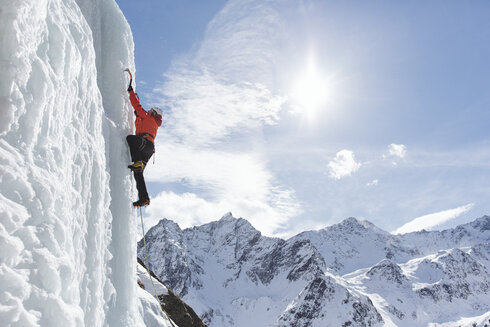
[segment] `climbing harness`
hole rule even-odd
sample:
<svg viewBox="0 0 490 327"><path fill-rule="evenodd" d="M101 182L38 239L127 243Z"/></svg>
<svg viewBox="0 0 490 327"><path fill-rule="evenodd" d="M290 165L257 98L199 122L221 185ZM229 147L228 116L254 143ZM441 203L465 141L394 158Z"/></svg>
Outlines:
<svg viewBox="0 0 490 327"><path fill-rule="evenodd" d="M162 313L166 316L170 323L173 327L176 327L169 316L167 312L163 309L163 305L159 297L158 297L154 283L149 269L148 256L146 240L146 236L144 227L142 211L141 206L139 209L141 224L143 236L145 253L145 261L146 269L152 285L154 293L154 295L157 299L159 302Z"/></svg>

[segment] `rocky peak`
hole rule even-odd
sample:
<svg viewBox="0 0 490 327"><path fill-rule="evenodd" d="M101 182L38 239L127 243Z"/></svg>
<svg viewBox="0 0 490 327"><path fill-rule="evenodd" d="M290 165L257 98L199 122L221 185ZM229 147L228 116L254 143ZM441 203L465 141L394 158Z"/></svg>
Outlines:
<svg viewBox="0 0 490 327"><path fill-rule="evenodd" d="M359 220L354 217L350 217L337 224L328 227L323 230L330 231L343 232L351 234L355 234L359 235L364 234L371 233L383 235L390 235L387 232L380 229L370 222L366 220Z"/></svg>
<svg viewBox="0 0 490 327"><path fill-rule="evenodd" d="M252 246L262 238L261 233L252 226L247 220L240 218L234 218L229 212L219 220L203 225L187 229L183 231L186 242L194 248L199 248L207 253L214 253L218 257L226 257L226 259L236 259L242 256L246 249Z"/></svg>
<svg viewBox="0 0 490 327"><path fill-rule="evenodd" d="M381 261L371 268L370 268L366 274L368 276L372 279L376 278L380 280L391 282L401 285L409 281L407 277L403 273L401 268L394 262L388 259L384 259Z"/></svg>
<svg viewBox="0 0 490 327"><path fill-rule="evenodd" d="M152 235L160 234L162 233L176 235L174 234L179 234L183 233L179 225L173 221L165 218L164 218L159 221L157 225L153 226L148 232L148 234Z"/></svg>
<svg viewBox="0 0 490 327"><path fill-rule="evenodd" d="M485 216L482 217L468 224L472 227L477 230L482 232L486 232L490 231L490 216L485 215Z"/></svg>
<svg viewBox="0 0 490 327"><path fill-rule="evenodd" d="M242 218L237 218L233 217L231 213L226 213L220 220L211 222L203 225L190 228L185 230L186 233L190 230L194 232L206 233L215 236L220 236L230 234L240 235L239 234L245 235L250 233L255 234L260 232L253 227L248 221Z"/></svg>
<svg viewBox="0 0 490 327"><path fill-rule="evenodd" d="M237 219L235 218L234 218L232 213L230 212L229 212L222 216L222 218L218 221L224 221L222 222L228 221L232 221Z"/></svg>
<svg viewBox="0 0 490 327"><path fill-rule="evenodd" d="M364 296L355 294L339 284L332 278L323 274L318 274L305 288L287 308L285 312L279 317L277 325L281 327L299 327L331 325L334 326L382 326L384 321L370 299ZM322 324L321 321L328 321L329 323Z"/></svg>
<svg viewBox="0 0 490 327"><path fill-rule="evenodd" d="M346 219L345 219L339 223L332 226L330 226L335 228L335 227L339 229L356 230L361 230L366 228L361 222L361 221L354 217L350 217Z"/></svg>
<svg viewBox="0 0 490 327"><path fill-rule="evenodd" d="M260 279L261 283L266 285L270 283L272 279L282 272L286 272L286 278L290 281L295 281L301 278L306 280L311 279L314 275L322 273L326 268L325 263L322 257L315 247L307 240L287 240L289 241L278 240L271 249L262 256L255 258L255 263L248 276L257 283Z"/></svg>
<svg viewBox="0 0 490 327"><path fill-rule="evenodd" d="M480 243L470 248L469 253L469 254L483 262L486 263L486 267L490 267L490 243Z"/></svg>
<svg viewBox="0 0 490 327"><path fill-rule="evenodd" d="M445 230L441 232L434 232L431 234L440 234L436 236L452 243L457 242L459 246L465 246L474 244L476 239L477 240L482 243L486 242L490 242L490 216L483 216L469 223L458 226L456 228L452 229Z"/></svg>
<svg viewBox="0 0 490 327"><path fill-rule="evenodd" d="M453 249L449 251L443 251L441 255L436 260L441 263L441 266L445 274L450 278L464 278L468 275L479 275L487 269L472 257L472 256L463 251L459 249Z"/></svg>

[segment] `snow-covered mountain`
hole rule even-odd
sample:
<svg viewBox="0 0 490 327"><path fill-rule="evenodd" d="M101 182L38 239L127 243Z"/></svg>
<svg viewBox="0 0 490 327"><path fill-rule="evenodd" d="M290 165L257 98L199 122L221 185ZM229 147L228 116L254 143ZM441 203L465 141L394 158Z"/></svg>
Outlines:
<svg viewBox="0 0 490 327"><path fill-rule="evenodd" d="M0 196L0 326L144 326L145 308L156 299L146 297L136 284L136 238L135 213L131 206L131 177L126 167L129 158L125 138L132 130L133 117L126 91L127 83L123 68L134 68L133 39L128 23L114 0L0 0ZM168 319L163 319L159 326L170 326Z"/></svg>
<svg viewBox="0 0 490 327"><path fill-rule="evenodd" d="M147 232L150 267L162 281L175 291L201 315L209 326L464 326L490 326L490 217L486 216L451 230L393 235L378 228L369 222L349 218L340 223L321 230L304 232L287 240L265 237L246 220L228 214L218 221L183 230L174 222L164 219ZM141 240L138 246L138 256L144 257Z"/></svg>

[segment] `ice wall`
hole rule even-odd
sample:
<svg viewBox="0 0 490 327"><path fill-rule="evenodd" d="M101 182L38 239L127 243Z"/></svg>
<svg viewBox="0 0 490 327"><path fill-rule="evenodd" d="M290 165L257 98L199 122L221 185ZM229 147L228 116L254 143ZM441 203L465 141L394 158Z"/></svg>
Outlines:
<svg viewBox="0 0 490 327"><path fill-rule="evenodd" d="M107 120L104 126L105 138L108 139L106 153L108 164L107 168L111 175L110 186L112 198L110 209L115 218L112 224L112 240L110 247L113 257L110 263L112 270L112 281L117 291L117 295L109 308L109 323L114 326L129 325L134 325L133 318L136 307L137 296L136 289L127 285L135 285L136 261L135 257L136 247L136 234L134 221L136 214L131 207L132 180L127 169L129 154L126 144L125 138L131 131L133 124L132 109L128 108L127 81L127 74L123 72L123 68L130 68L134 73L134 48L132 35L129 25L114 0L98 0L92 1L76 0L93 31L94 45L96 55L97 81L102 96L103 104Z"/></svg>
<svg viewBox="0 0 490 327"><path fill-rule="evenodd" d="M132 119L125 90L126 83L122 68L134 68L133 43L130 28L114 0L0 0L0 198L0 322L7 326L143 326L143 321L138 310L136 283L136 246L135 215L131 208L131 178L126 168L128 157L124 136L131 131Z"/></svg>

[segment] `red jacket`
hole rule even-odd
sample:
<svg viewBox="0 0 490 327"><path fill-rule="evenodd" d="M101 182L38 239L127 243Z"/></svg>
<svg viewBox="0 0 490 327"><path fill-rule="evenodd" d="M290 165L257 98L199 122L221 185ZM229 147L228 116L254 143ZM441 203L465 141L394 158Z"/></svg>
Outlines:
<svg viewBox="0 0 490 327"><path fill-rule="evenodd" d="M146 138L152 142L154 142L154 139L156 136L158 128L162 123L162 117L159 115L151 115L146 111L143 108L140 103L139 99L132 89L129 93L130 100L132 105L136 112L137 116L135 122L136 131L135 133L136 135L147 134L151 135L145 135Z"/></svg>

